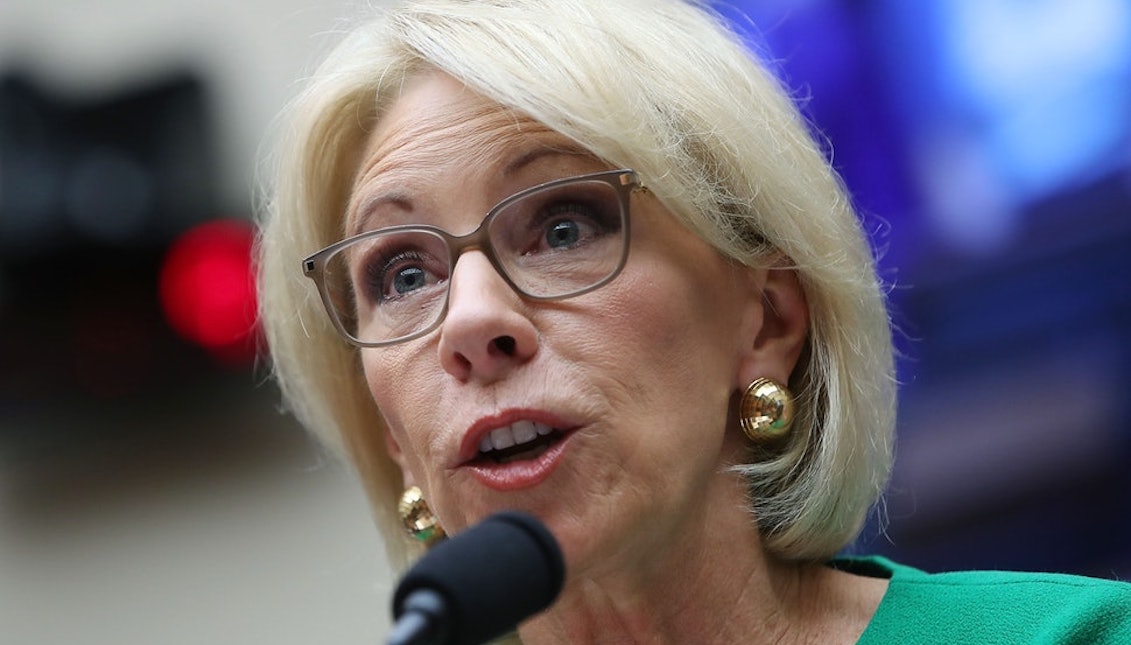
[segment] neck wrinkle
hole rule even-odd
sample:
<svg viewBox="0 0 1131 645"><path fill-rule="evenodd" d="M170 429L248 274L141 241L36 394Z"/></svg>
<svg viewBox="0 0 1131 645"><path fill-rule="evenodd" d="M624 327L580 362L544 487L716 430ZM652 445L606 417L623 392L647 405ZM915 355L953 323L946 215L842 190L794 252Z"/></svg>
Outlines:
<svg viewBox="0 0 1131 645"><path fill-rule="evenodd" d="M694 518L686 518L685 526L692 527L678 543L661 543L657 550L637 554L630 566L606 566L601 574L579 575L568 581L561 598L551 610L524 624L521 632L526 645L557 643L615 645L633 643L780 643L790 631L789 618L798 614L787 605L797 601L802 576L797 565L775 563L765 554L756 527L745 506L745 491L740 477L729 475L719 478L726 484L705 499L717 501L711 509L707 503ZM702 529L712 519L709 530Z"/></svg>

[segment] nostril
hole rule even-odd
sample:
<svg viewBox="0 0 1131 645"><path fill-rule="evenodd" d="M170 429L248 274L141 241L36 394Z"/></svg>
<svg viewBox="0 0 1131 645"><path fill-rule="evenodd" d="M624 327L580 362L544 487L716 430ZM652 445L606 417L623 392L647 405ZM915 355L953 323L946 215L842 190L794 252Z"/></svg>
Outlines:
<svg viewBox="0 0 1131 645"><path fill-rule="evenodd" d="M500 336L493 339L492 343L499 351L508 356L514 356L516 349L516 341L514 337L508 335L506 336Z"/></svg>

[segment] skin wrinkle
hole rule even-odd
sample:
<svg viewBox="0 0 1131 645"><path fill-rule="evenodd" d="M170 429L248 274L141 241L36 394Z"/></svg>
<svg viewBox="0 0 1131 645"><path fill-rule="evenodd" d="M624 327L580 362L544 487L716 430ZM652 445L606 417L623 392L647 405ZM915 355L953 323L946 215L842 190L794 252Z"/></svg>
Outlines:
<svg viewBox="0 0 1131 645"><path fill-rule="evenodd" d="M387 424L390 453L402 468L406 484L418 483L444 525L455 532L506 506L531 511L543 519L563 544L570 576L558 607L523 626L526 642L676 642L735 641L739 634L765 636L766 621L777 620L783 633L797 615L780 607L796 601L781 578L804 574L767 558L743 505L748 502L745 481L725 468L741 461L747 449L731 417L732 394L752 370L775 375L790 371L788 346L804 343L804 324L766 325L762 289L789 291L797 283L767 279L767 271L739 268L682 226L650 194L633 196L632 246L624 272L599 290L563 301L531 304L512 291L478 251L464 254L451 277L452 311L437 330L417 340L360 353L369 389ZM365 163L355 186L354 205L394 185L410 198L417 217L451 230L468 230L496 200L531 182L606 168L587 157L569 154L540 157L508 179L496 172L536 147L570 147L566 138L539 134L533 147L527 135L535 128L514 125L512 111L487 108L469 92L451 93L452 80L432 77L412 83L366 147L380 156ZM457 464L456 453L467 424L503 409L524 407L552 410L584 425L570 440L561 465L544 484L512 494L488 490ZM515 356L492 356L469 351L501 333L518 338ZM505 143L480 149L440 144L442 140L464 141L464 129L497 137ZM655 615L655 606L673 607L680 620ZM436 119L435 130L398 122ZM460 351L474 358L463 364L449 359ZM774 329L786 339L759 336Z"/></svg>
<svg viewBox="0 0 1131 645"><path fill-rule="evenodd" d="M517 169L534 161L538 155L550 152L573 154L595 160L591 154L576 145L563 145L559 135L540 124L512 112L510 119L499 119L501 107L483 103L466 116L457 119L425 110L406 122L385 120L381 122L371 137L364 156L367 160L360 168L354 181L354 188L346 222L347 237L376 227L370 222L375 207L386 201L405 207L411 203L403 187L424 183L437 174L437 160L471 157L469 166L486 167L515 145L530 147L529 151L513 160L498 174L504 178L514 174ZM390 183L380 181L386 175L397 177L398 181L383 192L379 189ZM397 154L407 148L412 148L412 155ZM447 172L445 177L459 174Z"/></svg>
<svg viewBox="0 0 1131 645"><path fill-rule="evenodd" d="M695 605L704 599L696 594L685 594L682 601L666 603L662 617L657 615L648 602L632 602L633 595L602 587L591 580L590 604L616 621L616 626L625 629L623 638L610 638L609 626L587 630L582 628L564 632L560 642L643 642L649 633L671 633L671 629L692 624L699 618ZM765 591L764 571L753 569L745 574L735 572L725 583L737 589L736 596L740 598L756 589ZM733 634L723 637L731 621L724 620L713 624L708 623L700 638L683 642L739 642L745 639ZM710 580L699 580L707 577L707 572L701 569L692 569L690 578L679 581L684 589L700 589L709 584ZM736 549L737 545L728 542L727 536L721 536L714 548ZM659 552L646 555L662 562L671 557ZM636 583L642 587L659 582L645 577ZM741 604L728 605L730 613L737 613ZM719 638L709 639L704 636L718 631ZM768 623L764 619L762 627ZM762 634L761 626L757 633Z"/></svg>

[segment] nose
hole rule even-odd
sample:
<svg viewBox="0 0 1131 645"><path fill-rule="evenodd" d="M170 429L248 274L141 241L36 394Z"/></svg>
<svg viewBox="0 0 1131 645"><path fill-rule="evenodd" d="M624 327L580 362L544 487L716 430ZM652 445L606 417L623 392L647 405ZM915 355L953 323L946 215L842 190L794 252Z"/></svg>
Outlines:
<svg viewBox="0 0 1131 645"><path fill-rule="evenodd" d="M515 367L529 360L537 352L539 343L537 329L523 311L524 304L521 298L496 271L485 255L479 251L468 251L461 256L452 272L447 313L441 328L439 344L441 366L460 381L494 382L502 378Z"/></svg>

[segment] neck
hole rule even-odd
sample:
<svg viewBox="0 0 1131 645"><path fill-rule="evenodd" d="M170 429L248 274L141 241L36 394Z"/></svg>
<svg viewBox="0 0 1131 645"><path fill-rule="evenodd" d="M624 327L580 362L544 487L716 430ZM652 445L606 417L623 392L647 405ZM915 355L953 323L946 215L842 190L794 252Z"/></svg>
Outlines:
<svg viewBox="0 0 1131 645"><path fill-rule="evenodd" d="M855 643L886 591L886 581L866 579L835 571L819 565L782 562L766 555L752 517L746 512L744 487L737 476L721 475L708 500L717 500L683 523L688 528L674 540L643 540L632 549L623 550L618 562L607 562L572 574L554 608L525 623L519 630L524 644L558 643Z"/></svg>

